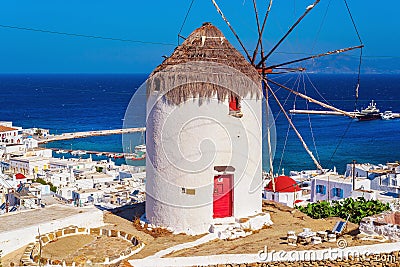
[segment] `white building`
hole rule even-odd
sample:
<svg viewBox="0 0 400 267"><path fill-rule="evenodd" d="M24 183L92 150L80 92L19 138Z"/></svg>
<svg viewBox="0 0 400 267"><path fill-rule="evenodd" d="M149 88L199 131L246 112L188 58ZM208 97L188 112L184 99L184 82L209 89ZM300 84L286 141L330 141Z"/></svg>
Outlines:
<svg viewBox="0 0 400 267"><path fill-rule="evenodd" d="M271 180L265 188L264 192L264 196L266 200L274 201L281 203L290 207L294 207L298 203L304 201L302 194L302 190L295 180L287 176L278 176L280 177L273 178L275 183Z"/></svg>
<svg viewBox="0 0 400 267"><path fill-rule="evenodd" d="M24 139L23 140L23 144L26 150L28 150L33 149L38 147L38 140L35 139L30 136Z"/></svg>
<svg viewBox="0 0 400 267"><path fill-rule="evenodd" d="M23 129L20 127L13 127L12 122L6 122L2 121L4 122L0 122L0 143L2 143L8 145L21 144L22 142L22 137L20 133Z"/></svg>
<svg viewBox="0 0 400 267"><path fill-rule="evenodd" d="M355 198L359 197L363 197L367 199L376 199L376 192L372 191L370 185L370 181L367 179L358 178L354 179L354 191L353 188L353 179L342 175L338 175L324 174L325 175L320 175L311 180L311 202L315 202L325 200L338 200L351 197Z"/></svg>
<svg viewBox="0 0 400 267"><path fill-rule="evenodd" d="M390 195L391 194L395 197L400 194L400 163L391 163L375 165L367 163L361 164L347 164L346 175L348 177L352 177L354 169L355 176L361 179L366 179L370 180L372 190L383 191Z"/></svg>
<svg viewBox="0 0 400 267"><path fill-rule="evenodd" d="M198 234L208 232L211 224L223 220L233 220L259 214L262 210L262 97L260 75L226 39L218 29L206 22L202 27L194 31L183 44L175 49L174 53L155 69L147 83L148 89L147 109L146 204L146 218L152 224L169 228L175 232L183 232L191 234Z"/></svg>
<svg viewBox="0 0 400 267"><path fill-rule="evenodd" d="M44 175L46 170L49 170L49 158L45 157L37 156L29 156L25 157L26 156L22 157L11 158L9 162L10 164L10 170L14 173L21 173L25 175L33 178L34 177L35 177L35 179L37 174Z"/></svg>
<svg viewBox="0 0 400 267"><path fill-rule="evenodd" d="M50 133L49 129L37 128L28 128L23 130L23 134L27 135L43 137L43 138L47 138L50 134L49 131Z"/></svg>
<svg viewBox="0 0 400 267"><path fill-rule="evenodd" d="M76 180L72 168L70 171L64 170L63 170L59 172L51 172L47 173L45 180L48 182L52 183L54 186L59 187L66 186L72 183L73 184L74 184Z"/></svg>
<svg viewBox="0 0 400 267"><path fill-rule="evenodd" d="M101 202L105 192L101 189L95 188L91 188L93 189L85 189L74 191L72 193L72 198L75 204L75 205L80 206L86 204L95 204Z"/></svg>

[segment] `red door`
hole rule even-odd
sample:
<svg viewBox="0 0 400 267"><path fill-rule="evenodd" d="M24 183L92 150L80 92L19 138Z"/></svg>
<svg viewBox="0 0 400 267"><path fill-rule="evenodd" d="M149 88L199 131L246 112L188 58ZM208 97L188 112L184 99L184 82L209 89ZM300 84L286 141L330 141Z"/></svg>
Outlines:
<svg viewBox="0 0 400 267"><path fill-rule="evenodd" d="M232 185L233 175L220 175L214 177L214 182L213 205L213 218L219 218L230 217L232 216L233 198L233 190Z"/></svg>

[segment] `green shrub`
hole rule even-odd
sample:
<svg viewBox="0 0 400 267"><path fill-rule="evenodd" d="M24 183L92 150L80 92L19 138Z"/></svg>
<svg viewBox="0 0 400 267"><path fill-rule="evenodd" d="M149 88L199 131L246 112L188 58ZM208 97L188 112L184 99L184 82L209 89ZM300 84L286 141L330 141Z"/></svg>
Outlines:
<svg viewBox="0 0 400 267"><path fill-rule="evenodd" d="M349 221L358 224L365 217L371 216L382 212L390 209L389 203L383 203L378 200L367 200L362 197L355 200L352 198L348 198L338 201L334 201L330 202L326 201L321 201L314 203L310 203L304 207L300 206L296 206L297 209L311 217L315 219L325 218L332 217L339 217L346 220L350 214Z"/></svg>

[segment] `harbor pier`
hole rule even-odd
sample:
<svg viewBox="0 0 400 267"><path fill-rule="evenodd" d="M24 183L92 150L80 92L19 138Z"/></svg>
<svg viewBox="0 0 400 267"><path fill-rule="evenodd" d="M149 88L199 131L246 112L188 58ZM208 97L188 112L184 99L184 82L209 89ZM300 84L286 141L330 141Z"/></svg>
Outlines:
<svg viewBox="0 0 400 267"><path fill-rule="evenodd" d="M53 135L49 136L44 139L40 139L38 140L39 144L43 144L51 142L58 141L74 139L84 138L96 136L103 136L119 134L124 134L140 132L143 132L147 129L144 127L140 127L138 128L131 128L119 129L103 130L87 131L81 132L65 133L58 135Z"/></svg>

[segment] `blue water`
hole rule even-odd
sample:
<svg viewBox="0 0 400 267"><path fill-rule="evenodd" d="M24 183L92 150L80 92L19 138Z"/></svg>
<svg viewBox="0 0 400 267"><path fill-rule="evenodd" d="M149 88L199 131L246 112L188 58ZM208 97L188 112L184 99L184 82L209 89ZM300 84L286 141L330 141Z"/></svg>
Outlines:
<svg viewBox="0 0 400 267"><path fill-rule="evenodd" d="M8 75L0 75L0 120L14 121L14 125L26 128L35 127L48 128L53 133L120 128L123 126L125 112L132 96L136 90L147 78L146 74L97 75L77 74L50 75L40 74ZM343 172L346 164L354 159L360 162L383 163L390 161L400 160L400 120L359 122L346 117L314 115L294 115L292 119L313 153L319 158L323 167L331 168L335 166ZM288 75L274 78L279 82L321 100L325 98L328 102L339 108L350 111L354 109L354 96L356 79L354 75L316 75L309 75L313 85L317 88L321 96L313 88L307 77ZM281 113L277 116L279 109L275 103L271 100L271 108L276 118L276 152L274 162L275 171L284 166L285 171L316 168L291 129L288 134L287 142L285 142L288 126L286 119ZM371 99L375 100L381 111L390 110L400 113L400 75L366 75L361 77L361 83L357 108L366 107ZM142 143L142 136L134 133L131 144L122 143L122 136L116 135L63 141L47 144L46 147L57 147L67 149L77 149L121 152L123 148L127 150L131 146ZM285 110L291 109L295 101L297 109L306 109L306 102L292 95L286 100L288 93L273 86L283 103L286 99ZM143 126L143 114L144 100L134 102L138 107L138 118L133 118L134 126ZM319 109L316 105L309 103L309 109ZM267 165L267 154L264 150L265 167ZM143 160L134 164L144 164ZM305 83L307 90L303 91ZM315 151L313 138L317 149ZM310 120L312 126L310 131Z"/></svg>

